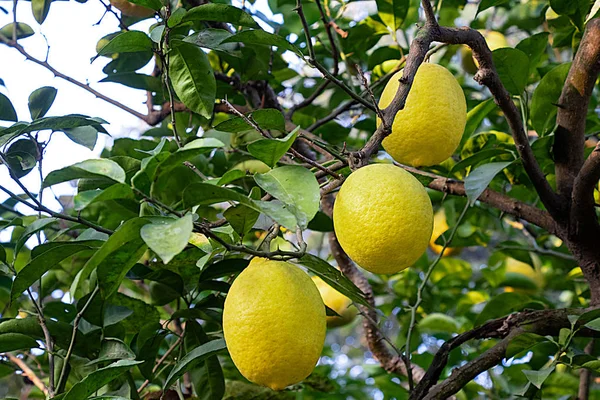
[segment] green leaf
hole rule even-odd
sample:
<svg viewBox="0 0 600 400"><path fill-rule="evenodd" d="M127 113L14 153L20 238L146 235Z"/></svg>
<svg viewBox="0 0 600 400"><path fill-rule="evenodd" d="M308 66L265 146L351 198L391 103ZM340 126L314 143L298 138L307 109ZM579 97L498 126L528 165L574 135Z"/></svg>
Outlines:
<svg viewBox="0 0 600 400"><path fill-rule="evenodd" d="M226 201L235 201L256 211L264 213L288 229L295 229L296 223L296 219L292 213L283 206L273 201L265 202L254 201L247 197L231 189L217 186L206 183L195 183L190 185L184 190L183 197L184 207L190 207L197 205L208 205Z"/></svg>
<svg viewBox="0 0 600 400"><path fill-rule="evenodd" d="M298 166L284 166L272 170L264 174L255 174L254 179L261 188L274 197L282 201L289 209L296 218L299 226L303 229L307 228L308 223L316 214L319 209L320 197L320 190L318 182L312 173L305 168Z"/></svg>
<svg viewBox="0 0 600 400"><path fill-rule="evenodd" d="M251 28L260 28L254 20L248 13L241 9L230 5L224 4L209 3L192 8L189 10L183 19L183 21L208 21L225 22L230 23L235 26L243 26Z"/></svg>
<svg viewBox="0 0 600 400"><path fill-rule="evenodd" d="M544 75L534 92L531 103L530 113L531 122L533 127L540 136L544 136L554 129L556 123L557 105L560 95L571 65L570 63L565 63L554 68Z"/></svg>
<svg viewBox="0 0 600 400"><path fill-rule="evenodd" d="M167 22L167 27L172 28L180 24L185 15L186 15L187 11L185 8L182 7L178 8L173 12L172 12Z"/></svg>
<svg viewBox="0 0 600 400"><path fill-rule="evenodd" d="M57 222L57 218L45 218L43 217L36 220L27 226L25 230L21 235L15 246L14 252L18 253L25 244L26 241L34 234L41 231L51 225Z"/></svg>
<svg viewBox="0 0 600 400"><path fill-rule="evenodd" d="M296 128L296 129L281 139L262 139L251 143L247 146L248 152L261 161L273 168L281 158L289 149L295 141L299 127Z"/></svg>
<svg viewBox="0 0 600 400"><path fill-rule="evenodd" d="M158 11L160 10L163 5L160 0L130 0L130 2L139 5Z"/></svg>
<svg viewBox="0 0 600 400"><path fill-rule="evenodd" d="M507 347L505 355L506 359L511 358L524 351L530 349L540 343L548 341L545 337L537 334L531 333L522 333L516 337L511 340Z"/></svg>
<svg viewBox="0 0 600 400"><path fill-rule="evenodd" d="M93 151L97 140L98 134L98 130L93 126L82 126L69 129L64 129L64 133L69 139L75 143L83 146Z"/></svg>
<svg viewBox="0 0 600 400"><path fill-rule="evenodd" d="M410 4L410 0L376 0L378 12L381 19L390 29L394 37L397 30L401 27L403 22L406 17Z"/></svg>
<svg viewBox="0 0 600 400"><path fill-rule="evenodd" d="M512 48L500 48L492 52L493 60L500 78L506 89L512 94L519 95L524 91L529 75L529 59L523 51Z"/></svg>
<svg viewBox="0 0 600 400"><path fill-rule="evenodd" d="M214 340L201 345L190 351L181 358L173 368L169 374L163 386L164 390L168 388L180 377L187 371L192 369L208 358L225 349L226 345L224 339L217 339L219 340Z"/></svg>
<svg viewBox="0 0 600 400"><path fill-rule="evenodd" d="M172 84L177 95L188 108L206 118L211 118L213 111L216 94L216 83L213 71L207 56L201 49L194 45L184 42L175 40L171 42L171 51L169 57L169 71Z"/></svg>
<svg viewBox="0 0 600 400"><path fill-rule="evenodd" d="M208 28L200 31L192 35L185 38L184 41L195 44L196 46L226 53L229 56L236 57L241 59L244 56L240 50L240 46L236 43L223 43L224 40L232 36L232 34L225 30L212 28ZM206 5L216 5L218 4L210 3Z"/></svg>
<svg viewBox="0 0 600 400"><path fill-rule="evenodd" d="M260 109L246 114L247 117L252 119L260 128L267 130L274 130L285 131L285 120L283 115L279 110L273 109ZM225 132L237 133L254 129L242 118L240 117L235 117L218 124L215 128L215 130Z"/></svg>
<svg viewBox="0 0 600 400"><path fill-rule="evenodd" d="M232 259L226 259L207 266L202 270L198 281L211 280L230 275L239 273L245 269L249 265L249 260L238 258Z"/></svg>
<svg viewBox="0 0 600 400"><path fill-rule="evenodd" d="M126 343L117 338L105 338L102 342L100 352L96 358L84 365L91 366L101 363L112 362L119 360L132 360L136 358L135 354Z"/></svg>
<svg viewBox="0 0 600 400"><path fill-rule="evenodd" d="M45 273L65 259L84 250L90 250L96 248L89 243L83 242L65 242L62 245L50 248L46 251L38 255L34 258L24 267L19 271L12 284L11 291L11 300L13 301L19 296Z"/></svg>
<svg viewBox="0 0 600 400"><path fill-rule="evenodd" d="M220 140L213 138L199 138L190 142L175 152L170 154L157 165L154 176L158 176L167 173L180 166L186 161L191 160L201 154L207 153L216 148L220 148L226 146Z"/></svg>
<svg viewBox="0 0 600 400"><path fill-rule="evenodd" d="M237 205L229 208L223 213L223 215L235 231L237 233L242 237L251 230L254 225L258 219L260 213L252 209L242 205Z"/></svg>
<svg viewBox="0 0 600 400"><path fill-rule="evenodd" d="M333 232L333 220L327 215L319 210L315 216L309 223L307 228L314 231L321 232Z"/></svg>
<svg viewBox="0 0 600 400"><path fill-rule="evenodd" d="M472 206L481 194L482 194L489 184L498 173L510 165L512 161L508 162L497 162L485 164L480 166L474 170L466 177L464 181L466 194L470 204Z"/></svg>
<svg viewBox="0 0 600 400"><path fill-rule="evenodd" d="M77 211L81 211L93 203L97 202L120 199L135 199L134 193L129 185L121 183L116 183L103 190L98 189L80 192L73 198L74 209Z"/></svg>
<svg viewBox="0 0 600 400"><path fill-rule="evenodd" d="M281 36L269 33L262 30L254 29L256 30L248 30L240 32L224 40L222 43L226 43L239 42L249 44L272 46L276 46L281 50L288 50L293 52L303 59L303 55L299 49Z"/></svg>
<svg viewBox="0 0 600 400"><path fill-rule="evenodd" d="M33 29L28 25L24 23L18 22L17 25L17 40L26 38L32 36L34 33ZM0 29L0 34L12 40L13 31L14 23L11 23L6 25Z"/></svg>
<svg viewBox="0 0 600 400"><path fill-rule="evenodd" d="M70 290L73 296L78 296L78 289L81 281L86 279L94 270L98 269L97 273L99 284L106 295L118 287L117 282L120 283L119 277L122 279L127 271L137 262L139 258L132 260L141 248L145 247L143 241L140 237L140 231L141 227L150 222L141 218L134 218L125 222L116 230L93 256L89 259L73 281ZM134 244L129 247L124 247L132 243Z"/></svg>
<svg viewBox="0 0 600 400"><path fill-rule="evenodd" d="M36 340L26 335L19 333L4 333L0 335L0 353L4 353L18 350L22 350L34 348L38 348L39 346Z"/></svg>
<svg viewBox="0 0 600 400"><path fill-rule="evenodd" d="M338 270L327 262L316 256L310 254L306 254L295 262L304 266L319 277L334 289L357 303L370 307L369 303L366 300L363 293L349 279Z"/></svg>
<svg viewBox="0 0 600 400"><path fill-rule="evenodd" d="M190 376L199 400L209 400L222 399L225 392L225 382L223 372L217 356L211 356L190 371ZM210 341L201 325L194 320L190 320L186 322L185 331L185 345L186 351L190 351L199 346Z"/></svg>
<svg viewBox="0 0 600 400"><path fill-rule="evenodd" d="M114 161L106 159L90 159L58 170L50 172L44 180L43 186L48 187L60 183L76 179L87 178L108 178L116 182L124 183L126 178L125 171Z"/></svg>
<svg viewBox="0 0 600 400"><path fill-rule="evenodd" d="M477 318L474 325L478 326L489 320L507 315L515 311L521 310L530 300L529 296L514 292L505 292L493 297L486 305Z"/></svg>
<svg viewBox="0 0 600 400"><path fill-rule="evenodd" d="M549 32L541 32L526 38L519 43L515 48L522 51L527 55L529 59L529 64L530 74L534 71L546 49L549 43L548 42Z"/></svg>
<svg viewBox="0 0 600 400"><path fill-rule="evenodd" d="M465 143L475 132L489 113L496 109L496 105L493 98L490 98L474 106L467 114L467 120L464 132L461 141L459 148L462 149Z"/></svg>
<svg viewBox="0 0 600 400"><path fill-rule="evenodd" d="M538 371L530 370L523 370L523 372L529 381L536 387L540 389L544 382L554 370L556 366L550 366L552 367L542 369Z"/></svg>
<svg viewBox="0 0 600 400"><path fill-rule="evenodd" d="M41 25L45 20L48 14L49 10L52 0L32 0L31 2L33 15L36 20Z"/></svg>
<svg viewBox="0 0 600 400"><path fill-rule="evenodd" d="M15 110L11 102L8 97L1 93L0 94L0 120L8 121L12 121L17 122L17 115Z"/></svg>
<svg viewBox="0 0 600 400"><path fill-rule="evenodd" d="M93 61L100 56L110 55L118 53L127 53L151 51L153 47L153 43L146 33L139 31L127 31L118 35L111 40L103 47L99 50L97 55L91 59Z"/></svg>
<svg viewBox="0 0 600 400"><path fill-rule="evenodd" d="M509 0L482 0L479 5L477 12L477 14L485 10L495 6L504 4L509 2Z"/></svg>
<svg viewBox="0 0 600 400"><path fill-rule="evenodd" d="M18 178L20 178L26 175L36 166L38 158L40 156L37 142L31 139L20 139L11 144L5 155L6 160L9 167L13 174Z"/></svg>
<svg viewBox="0 0 600 400"><path fill-rule="evenodd" d="M121 73L110 74L99 82L108 82L119 83L132 88L154 92L160 93L162 90L162 83L160 78L135 72L119 72Z"/></svg>
<svg viewBox="0 0 600 400"><path fill-rule="evenodd" d="M451 317L441 313L432 313L423 318L418 324L419 330L423 332L430 333L448 333L452 334L454 333L458 333L461 324L455 319Z"/></svg>
<svg viewBox="0 0 600 400"><path fill-rule="evenodd" d="M104 386L122 375L136 365L142 363L141 361L125 360L121 360L97 370L84 377L81 381L77 382L66 394L62 400L78 400L85 399Z"/></svg>
<svg viewBox="0 0 600 400"><path fill-rule="evenodd" d="M193 229L193 222L191 213L172 222L148 224L141 228L141 237L151 250L152 250L162 259L164 264L168 264L172 258L184 250L188 242Z"/></svg>

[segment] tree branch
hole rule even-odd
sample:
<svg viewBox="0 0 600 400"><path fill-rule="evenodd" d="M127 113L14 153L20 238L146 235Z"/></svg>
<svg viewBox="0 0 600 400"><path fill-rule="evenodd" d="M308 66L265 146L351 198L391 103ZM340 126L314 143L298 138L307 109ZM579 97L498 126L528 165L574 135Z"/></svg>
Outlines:
<svg viewBox="0 0 600 400"><path fill-rule="evenodd" d="M580 380L577 399L580 400L588 400L589 396L591 381L592 373L589 369L585 368L581 368L580 373L579 371L580 376ZM584 352L589 355L593 353L595 341L593 337L585 347Z"/></svg>
<svg viewBox="0 0 600 400"><path fill-rule="evenodd" d="M11 354L7 354L9 360L20 368L25 376L41 391L47 396L48 394L48 389L40 379L23 360Z"/></svg>
<svg viewBox="0 0 600 400"><path fill-rule="evenodd" d="M586 116L588 111L588 104L597 78L600 72L600 19L596 18L589 21L584 32L579 48L575 56L558 102L559 106L557 112L557 128L555 133L554 152L557 186L558 192L565 204L570 203L574 181L584 162L584 151Z"/></svg>

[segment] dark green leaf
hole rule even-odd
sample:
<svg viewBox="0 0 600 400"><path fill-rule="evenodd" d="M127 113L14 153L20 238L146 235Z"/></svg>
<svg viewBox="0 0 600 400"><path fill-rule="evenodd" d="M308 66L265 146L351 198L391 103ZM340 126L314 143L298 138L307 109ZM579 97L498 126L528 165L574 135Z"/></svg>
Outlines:
<svg viewBox="0 0 600 400"><path fill-rule="evenodd" d="M36 281L40 279L43 274L65 259L84 250L89 250L95 248L84 242L64 242L64 244L56 247L53 247L33 258L24 268L20 270L13 282L11 289L11 298L13 301L19 296Z"/></svg>
<svg viewBox="0 0 600 400"><path fill-rule="evenodd" d="M213 400L222 398L225 391L225 384L223 372L217 356L211 356L201 363L194 369L190 371L190 376L196 392L199 396L198 400ZM186 351L190 351L199 346L210 341L200 324L193 320L189 320L186 324L185 331L185 345Z"/></svg>
<svg viewBox="0 0 600 400"><path fill-rule="evenodd" d="M355 302L369 307L369 305L365 298L363 293L344 275L338 270L327 262L318 257L308 254L306 254L298 260L297 263L304 266L319 277L329 285L339 292L346 296Z"/></svg>
<svg viewBox="0 0 600 400"><path fill-rule="evenodd" d="M139 31L126 31L116 36L112 40L99 50L97 55L91 60L95 60L97 57L105 55L111 55L117 53L127 53L151 51L153 46L153 43L146 33Z"/></svg>
<svg viewBox="0 0 600 400"><path fill-rule="evenodd" d="M545 52L548 45L549 32L542 32L523 39L516 47L517 49L522 51L528 56L529 60L529 67L531 73L538 64L542 56Z"/></svg>
<svg viewBox="0 0 600 400"><path fill-rule="evenodd" d="M255 157L271 167L274 167L281 158L289 149L295 141L299 127L283 138L279 139L262 139L249 144L247 147L248 151Z"/></svg>
<svg viewBox="0 0 600 400"><path fill-rule="evenodd" d="M92 204L96 202L120 199L134 199L135 197L133 192L130 186L122 183L116 183L103 190L98 189L94 190L80 192L73 198L74 208L76 211L80 211Z"/></svg>
<svg viewBox="0 0 600 400"><path fill-rule="evenodd" d="M226 259L215 263L205 267L201 272L199 280L201 281L206 280L210 280L238 273L242 271L248 266L249 262L248 260L239 258L233 259Z"/></svg>
<svg viewBox="0 0 600 400"><path fill-rule="evenodd" d="M93 150L97 141L98 131L95 126L84 126L68 129L64 129L64 133L70 140L91 150Z"/></svg>
<svg viewBox="0 0 600 400"><path fill-rule="evenodd" d="M477 13L479 13L489 8L507 3L508 3L509 0L482 0L479 5L478 8Z"/></svg>
<svg viewBox="0 0 600 400"><path fill-rule="evenodd" d="M40 347L39 346L35 339L34 339L29 336L19 333L4 333L0 335L0 353L4 353L18 350L22 350L34 348Z"/></svg>
<svg viewBox="0 0 600 400"><path fill-rule="evenodd" d="M126 178L125 171L114 161L106 159L90 159L49 173L44 180L44 187L48 187L60 183L76 179L87 178L108 178L116 182L124 183Z"/></svg>
<svg viewBox="0 0 600 400"><path fill-rule="evenodd" d="M299 57L303 58L303 56L299 49L281 36L269 33L262 30L254 29L256 30L248 30L240 32L223 41L223 43L228 43L239 42L249 44L272 46L276 46L281 50L288 50L296 53Z"/></svg>
<svg viewBox="0 0 600 400"><path fill-rule="evenodd" d="M475 132L480 125L490 112L497 108L493 98L490 98L478 104L470 110L467 114L467 120L464 132L461 141L459 148L463 149L462 148L467 139L471 137Z"/></svg>
<svg viewBox="0 0 600 400"><path fill-rule="evenodd" d="M171 42L171 52L169 58L169 71L174 90L183 103L191 110L206 118L210 118L213 111L216 93L216 83L213 71L207 56L200 48L186 42L178 41Z"/></svg>
<svg viewBox="0 0 600 400"><path fill-rule="evenodd" d="M208 21L225 22L233 24L235 26L243 26L251 28L259 28L258 25L250 15L241 9L230 5L224 4L209 3L192 8L188 11L183 20L186 21Z"/></svg>
<svg viewBox="0 0 600 400"><path fill-rule="evenodd" d="M260 213L252 209L242 205L237 205L229 208L222 214L227 220L234 230L242 237L251 230L254 225L258 219Z"/></svg>
<svg viewBox="0 0 600 400"><path fill-rule="evenodd" d="M178 8L173 12L172 12L167 22L167 27L172 28L180 24L187 12L185 8L182 7Z"/></svg>
<svg viewBox="0 0 600 400"><path fill-rule="evenodd" d="M232 34L227 31L220 29L209 28L199 31L198 33L185 38L184 41L195 44L197 46L223 52L230 56L242 58L242 54L237 43L223 43L224 40L232 36ZM208 5L217 5L212 3Z"/></svg>
<svg viewBox="0 0 600 400"><path fill-rule="evenodd" d="M130 0L132 3L149 8L153 9L154 10L159 11L163 5L160 0Z"/></svg>
<svg viewBox="0 0 600 400"><path fill-rule="evenodd" d="M506 89L512 94L519 95L524 91L529 74L529 59L523 51L512 48L500 48L492 52L493 60L500 78Z"/></svg>
<svg viewBox="0 0 600 400"><path fill-rule="evenodd" d="M129 371L132 367L141 363L141 361L125 360L121 360L102 368L101 368L91 373L73 386L66 394L62 400L81 400L87 398L102 387L118 377Z"/></svg>
<svg viewBox="0 0 600 400"><path fill-rule="evenodd" d="M285 131L285 122L283 114L279 110L273 109L260 109L247 114L246 115L247 117L252 119L257 125L266 130L273 130ZM215 130L225 132L237 133L253 129L242 117L235 117L218 124L215 128Z"/></svg>
<svg viewBox="0 0 600 400"><path fill-rule="evenodd" d="M497 162L481 165L470 173L465 179L465 190L468 198L471 205L473 205L478 198L484 191L496 175L512 163L512 162Z"/></svg>
<svg viewBox="0 0 600 400"><path fill-rule="evenodd" d="M531 348L542 342L546 342L548 340L543 336L532 333L522 333L516 337L511 340L506 350L505 357L507 358L511 358L522 352Z"/></svg>
<svg viewBox="0 0 600 400"><path fill-rule="evenodd" d="M321 232L333 232L333 220L329 216L319 210L315 216L309 223L307 228L314 231Z"/></svg>
<svg viewBox="0 0 600 400"><path fill-rule="evenodd" d="M119 83L132 88L154 92L162 92L162 83L160 78L135 72L123 72L119 73L111 74L99 82L110 82Z"/></svg>
<svg viewBox="0 0 600 400"><path fill-rule="evenodd" d="M557 105L562 89L571 65L569 62L558 66L549 71L541 80L534 92L531 103L531 112L530 117L533 128L537 131L540 136L544 136L554 129L557 111Z"/></svg>
<svg viewBox="0 0 600 400"><path fill-rule="evenodd" d="M104 313L103 326L105 327L113 325L118 323L124 320L133 314L133 310L126 307L115 305L109 305L105 309Z"/></svg>
<svg viewBox="0 0 600 400"><path fill-rule="evenodd" d="M514 292L505 292L493 297L486 305L475 321L475 326L478 326L487 321L496 318L508 315L512 312L520 310L531 300L527 295Z"/></svg>
<svg viewBox="0 0 600 400"><path fill-rule="evenodd" d="M298 166L283 166L272 170L264 174L255 174L254 179L261 188L274 197L282 201L296 217L299 226L303 229L307 228L308 223L316 214L319 209L320 197L320 191L318 182L312 173L305 168Z"/></svg>
<svg viewBox="0 0 600 400"><path fill-rule="evenodd" d="M141 237L151 250L152 250L162 259L164 264L168 264L172 258L184 250L188 243L193 227L192 214L188 214L183 217L171 222L147 224L141 230Z"/></svg>
<svg viewBox="0 0 600 400"><path fill-rule="evenodd" d="M201 345L190 351L178 361L169 374L163 387L165 390L171 386L175 381L187 371L192 369L208 358L225 349L226 345L224 339L217 339L219 340L214 340Z"/></svg>
<svg viewBox="0 0 600 400"><path fill-rule="evenodd" d="M552 367L545 368L538 371L530 370L523 370L523 372L531 383L539 389L540 389L544 382L548 377L554 370L556 366L550 366Z"/></svg>
<svg viewBox="0 0 600 400"><path fill-rule="evenodd" d="M26 175L36 166L39 156L38 143L31 139L20 139L11 144L5 155L6 160L9 167L13 174L18 178L20 178Z"/></svg>
<svg viewBox="0 0 600 400"><path fill-rule="evenodd" d="M11 102L8 97L1 93L0 94L0 120L8 121L12 121L17 122L17 115L15 110Z"/></svg>
<svg viewBox="0 0 600 400"><path fill-rule="evenodd" d="M19 238L16 244L14 250L17 254L25 244L26 241L34 234L41 231L51 225L57 222L57 218L46 218L42 217L34 221L28 225Z"/></svg>

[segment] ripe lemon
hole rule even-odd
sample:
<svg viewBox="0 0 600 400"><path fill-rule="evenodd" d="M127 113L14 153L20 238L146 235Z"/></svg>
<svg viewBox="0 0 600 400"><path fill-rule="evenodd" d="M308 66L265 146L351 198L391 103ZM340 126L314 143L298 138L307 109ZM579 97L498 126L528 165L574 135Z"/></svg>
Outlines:
<svg viewBox="0 0 600 400"><path fill-rule="evenodd" d="M126 0L110 0L110 4L119 10L120 10L123 15L134 17L145 18L149 17L155 14L155 11L151 9L131 2Z"/></svg>
<svg viewBox="0 0 600 400"><path fill-rule="evenodd" d="M505 37L501 32L478 30L483 35L490 50L493 51L497 49L505 47L510 47ZM479 64L478 63L473 56L471 49L467 46L462 46L461 51L462 63L463 69L471 74L475 74L477 72Z"/></svg>
<svg viewBox="0 0 600 400"><path fill-rule="evenodd" d="M224 305L223 320L224 337L233 362L244 377L253 382L277 390L281 390L290 385L300 382L312 372L322 351L326 333L326 316L324 304L318 290L309 276L299 268L289 263L261 258L254 258L246 269L236 278L229 291Z"/></svg>
<svg viewBox="0 0 600 400"><path fill-rule="evenodd" d="M438 238L445 232L449 229L446 218L445 212L443 207L434 214L434 222L432 234L431 239L429 243L430 248L437 254L441 253L443 246L435 243ZM459 253L461 249L455 248L447 247L443 255L448 256Z"/></svg>
<svg viewBox="0 0 600 400"><path fill-rule="evenodd" d="M460 142L466 123L466 101L463 91L454 76L445 68L436 64L424 63L418 69L413 84L406 101L404 109L398 112L392 124L392 133L383 140L382 144L387 153L400 163L416 166L429 166L438 164L450 157ZM383 109L389 105L394 97L398 88L402 70L392 77L385 87L378 105Z"/></svg>
<svg viewBox="0 0 600 400"><path fill-rule="evenodd" d="M313 281L317 287L321 295L325 305L336 312L340 316L327 316L327 327L332 328L339 327L348 324L353 321L357 313L356 309L349 298L339 292L323 281L320 277L314 276Z"/></svg>
<svg viewBox="0 0 600 400"><path fill-rule="evenodd" d="M433 222L433 212L430 200L425 189L417 179L402 169L389 164L373 164L354 171L343 184L337 196L333 211L334 229L340 244L345 251L358 265L371 272L381 274L392 274L409 267L424 253L431 237Z"/></svg>
<svg viewBox="0 0 600 400"><path fill-rule="evenodd" d="M510 292L533 293L540 289L544 286L544 278L542 273L530 265L512 258L507 258L505 262L505 278L504 283L506 286L505 291Z"/></svg>

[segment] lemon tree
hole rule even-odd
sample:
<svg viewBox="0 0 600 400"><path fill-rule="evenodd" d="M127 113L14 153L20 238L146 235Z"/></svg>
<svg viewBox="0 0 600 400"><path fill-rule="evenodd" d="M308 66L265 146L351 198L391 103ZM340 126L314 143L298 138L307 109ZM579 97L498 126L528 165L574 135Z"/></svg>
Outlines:
<svg viewBox="0 0 600 400"><path fill-rule="evenodd" d="M600 328L599 132L600 0L478 0L272 1L126 0L64 2L14 0L0 15L0 399L200 399L204 400L297 399L600 399L598 332Z"/></svg>

